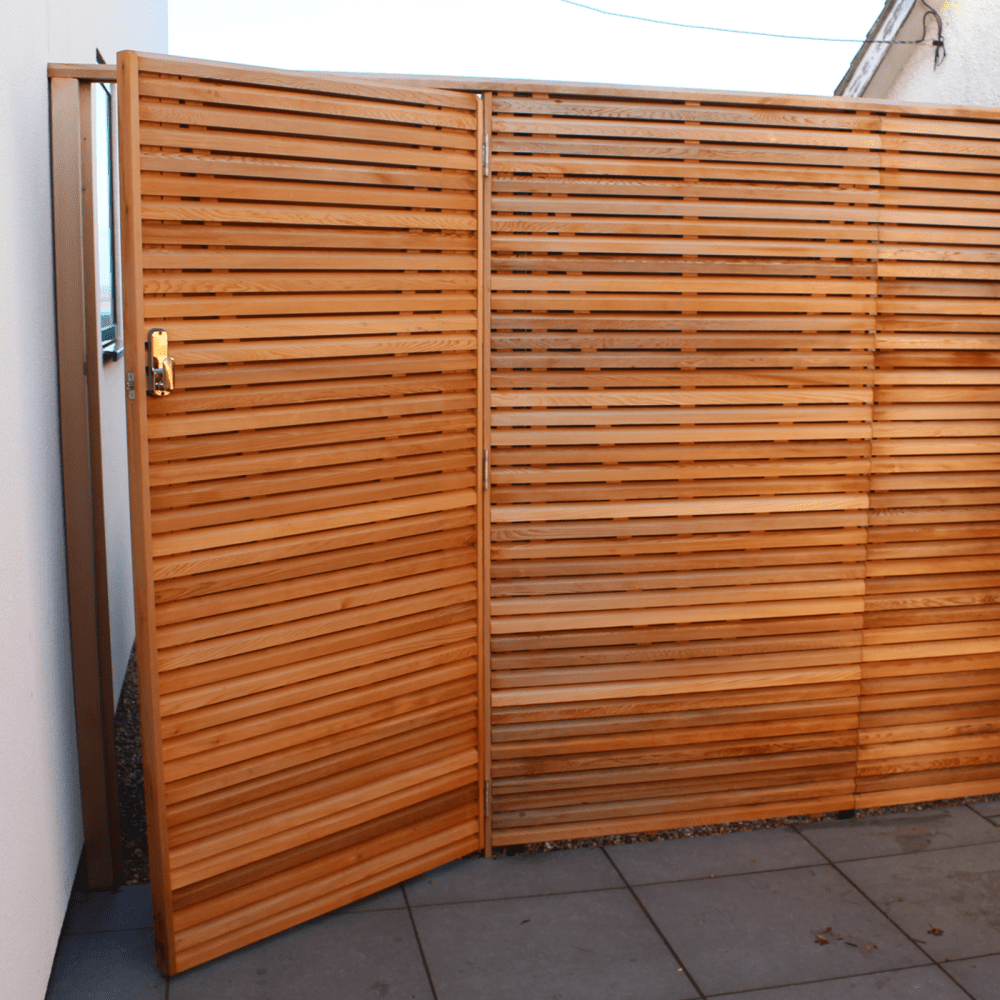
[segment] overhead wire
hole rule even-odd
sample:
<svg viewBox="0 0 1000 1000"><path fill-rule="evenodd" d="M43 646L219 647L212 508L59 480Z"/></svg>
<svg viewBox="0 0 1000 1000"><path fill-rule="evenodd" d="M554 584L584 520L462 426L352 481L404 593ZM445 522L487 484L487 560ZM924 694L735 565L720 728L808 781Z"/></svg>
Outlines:
<svg viewBox="0 0 1000 1000"><path fill-rule="evenodd" d="M943 24L940 15L924 0L920 0L928 9L923 16L923 35L917 40L834 38L829 37L798 35L675 22L602 9L574 0L559 0L564 3L594 12L610 16L656 24L683 28L780 39L833 42L860 44L867 43L885 45L917 45L926 41L926 19L928 14L932 14L937 20L938 38L931 41L935 48L935 69L944 58Z"/></svg>

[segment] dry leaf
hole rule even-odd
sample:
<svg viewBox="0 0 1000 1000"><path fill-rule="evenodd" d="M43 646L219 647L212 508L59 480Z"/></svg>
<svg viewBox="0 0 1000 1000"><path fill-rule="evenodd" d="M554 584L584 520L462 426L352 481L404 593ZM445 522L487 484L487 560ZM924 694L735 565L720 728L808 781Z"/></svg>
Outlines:
<svg viewBox="0 0 1000 1000"><path fill-rule="evenodd" d="M937 936L941 936L944 932L939 928L931 927L928 933Z"/></svg>
<svg viewBox="0 0 1000 1000"><path fill-rule="evenodd" d="M825 945L829 943L827 938L821 935L816 935L815 942L820 945Z"/></svg>
<svg viewBox="0 0 1000 1000"><path fill-rule="evenodd" d="M530 918L526 918L520 922L522 924L526 923L530 921Z"/></svg>

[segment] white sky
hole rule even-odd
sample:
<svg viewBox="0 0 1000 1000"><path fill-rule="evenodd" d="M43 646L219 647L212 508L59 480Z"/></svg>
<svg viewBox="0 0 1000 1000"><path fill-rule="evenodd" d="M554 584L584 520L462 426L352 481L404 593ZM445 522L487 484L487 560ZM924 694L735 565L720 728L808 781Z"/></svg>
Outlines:
<svg viewBox="0 0 1000 1000"><path fill-rule="evenodd" d="M168 0L170 53L223 61L308 70L525 78L820 95L830 95L850 64L859 44L767 39L661 26L594 13L554 0L178 0ZM813 0L700 0L582 0L604 9L661 19L743 29L862 40L883 7L883 0L839 0L834 4Z"/></svg>

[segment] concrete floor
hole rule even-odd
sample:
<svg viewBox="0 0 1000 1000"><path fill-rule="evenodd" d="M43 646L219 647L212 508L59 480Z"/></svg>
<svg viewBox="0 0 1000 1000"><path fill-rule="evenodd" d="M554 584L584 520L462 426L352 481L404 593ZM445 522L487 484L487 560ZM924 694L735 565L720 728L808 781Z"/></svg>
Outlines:
<svg viewBox="0 0 1000 1000"><path fill-rule="evenodd" d="M168 980L154 968L149 886L73 896L52 972L47 1000L403 1000L684 1000L702 997L745 997L749 1000L893 1000L900 998L1000 1000L1000 802L697 838L494 858L469 857Z"/></svg>

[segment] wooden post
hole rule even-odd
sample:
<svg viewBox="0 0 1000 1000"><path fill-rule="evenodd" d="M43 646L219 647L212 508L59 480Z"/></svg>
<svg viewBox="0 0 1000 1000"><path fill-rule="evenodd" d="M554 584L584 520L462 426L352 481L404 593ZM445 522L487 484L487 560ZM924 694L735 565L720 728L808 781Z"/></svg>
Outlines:
<svg viewBox="0 0 1000 1000"><path fill-rule="evenodd" d="M111 657L101 469L98 329L92 188L91 85L72 78L51 79L52 164L61 436L71 636L87 881L91 889L107 889L122 883L122 869L114 747L114 695Z"/></svg>

